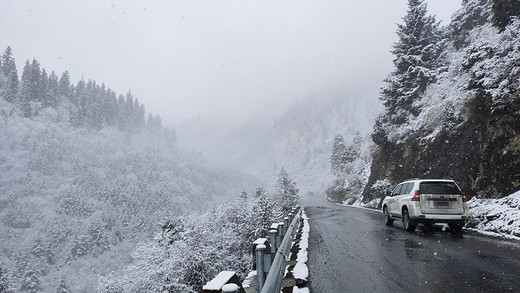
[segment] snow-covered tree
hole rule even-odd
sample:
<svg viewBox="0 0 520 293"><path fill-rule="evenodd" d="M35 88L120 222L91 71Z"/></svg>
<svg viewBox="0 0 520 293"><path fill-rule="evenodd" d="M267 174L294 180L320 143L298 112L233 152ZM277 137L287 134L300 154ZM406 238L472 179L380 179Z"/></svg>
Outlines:
<svg viewBox="0 0 520 293"><path fill-rule="evenodd" d="M18 75L14 58L12 52L11 48L8 46L4 52L1 57L0 64L0 69L6 80L4 87L4 93L3 95L5 100L9 102L14 102L17 97L18 93Z"/></svg>
<svg viewBox="0 0 520 293"><path fill-rule="evenodd" d="M331 162L331 170L334 175L338 176L343 170L344 166L343 161L343 157L345 153L345 144L343 136L341 134L337 134L335 137L332 149Z"/></svg>
<svg viewBox="0 0 520 293"><path fill-rule="evenodd" d="M21 107L25 117L31 117L33 113L32 112L33 110L31 106L31 103L40 101L42 93L41 88L42 90L41 82L42 84L42 74L39 63L34 58L31 64L28 59L23 69L22 77L21 102Z"/></svg>
<svg viewBox="0 0 520 293"><path fill-rule="evenodd" d="M36 269L35 268L31 268L25 273L20 285L19 291L22 292L33 293L40 292L41 290L41 285L40 276Z"/></svg>
<svg viewBox="0 0 520 293"><path fill-rule="evenodd" d="M470 73L470 78L467 84L467 90L475 90L480 92L479 96L486 96L490 97L492 102L489 106L492 111L497 111L500 113L512 113L518 115L520 114L520 96L518 92L520 85L520 50L518 43L520 36L520 19L515 19L500 32L495 29L487 27L493 40L484 39L477 42L466 49L464 53L461 68Z"/></svg>
<svg viewBox="0 0 520 293"><path fill-rule="evenodd" d="M68 71L64 71L61 76L59 80L59 93L65 97L70 98L72 94L71 88L71 85L69 73Z"/></svg>
<svg viewBox="0 0 520 293"><path fill-rule="evenodd" d="M400 39L393 46L395 70L385 79L380 98L383 102L386 110L386 121L393 125L401 125L407 123L411 118L418 115L420 110L415 103L426 89L427 86L435 81L438 73L444 62L445 40L443 36L443 31L433 16L427 15L427 6L423 0L409 0L407 14L403 19L405 24L398 24L397 34Z"/></svg>
<svg viewBox="0 0 520 293"><path fill-rule="evenodd" d="M354 162L354 161L360 157L363 139L360 132L356 132L356 134L352 142L349 146L345 148L345 151L342 159L343 165Z"/></svg>
<svg viewBox="0 0 520 293"><path fill-rule="evenodd" d="M520 1L516 0L492 0L493 4L492 5L493 16L492 18L494 26L498 28L501 32L504 31L507 26L512 23L514 18L520 16Z"/></svg>
<svg viewBox="0 0 520 293"><path fill-rule="evenodd" d="M344 150L341 156L341 169L334 174L335 178L330 184L326 191L328 198L337 202L346 202L350 204L357 200L361 200L361 194L365 184L368 180L370 166L371 147L370 143L365 139L363 137L360 132L357 132L354 137L352 143L346 147L342 147Z"/></svg>
<svg viewBox="0 0 520 293"><path fill-rule="evenodd" d="M452 18L452 20L449 26L449 32L450 38L453 43L455 48L458 50L467 46L470 42L470 31L489 22L491 17L490 0L464 0L462 3L462 8L455 12Z"/></svg>
<svg viewBox="0 0 520 293"><path fill-rule="evenodd" d="M279 213L277 210L279 208L264 188L258 187L255 191L254 195L256 202L255 206L253 207L252 212L254 219L254 223L256 223L255 234L255 238L261 237L265 237L269 231L271 224L276 220Z"/></svg>
<svg viewBox="0 0 520 293"><path fill-rule="evenodd" d="M299 190L296 186L296 184L289 176L284 168L282 167L277 177L276 190L276 196L282 208L282 210L286 212L291 210L299 201Z"/></svg>
<svg viewBox="0 0 520 293"><path fill-rule="evenodd" d="M44 93L43 103L45 107L51 107L56 108L58 104L59 100L59 79L57 75L56 75L54 71L52 71L48 78L47 84Z"/></svg>

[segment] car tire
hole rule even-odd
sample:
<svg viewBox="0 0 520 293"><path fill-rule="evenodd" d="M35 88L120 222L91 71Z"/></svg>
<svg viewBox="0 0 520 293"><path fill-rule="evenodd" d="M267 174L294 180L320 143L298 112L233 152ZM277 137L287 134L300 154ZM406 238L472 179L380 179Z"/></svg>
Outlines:
<svg viewBox="0 0 520 293"><path fill-rule="evenodd" d="M415 231L416 227L416 225L415 223L410 217L407 209L404 209L403 212L403 225L405 230L411 232Z"/></svg>
<svg viewBox="0 0 520 293"><path fill-rule="evenodd" d="M383 211L384 221L385 225L390 226L392 225L394 220L390 218L388 210L389 209L385 206L383 209Z"/></svg>

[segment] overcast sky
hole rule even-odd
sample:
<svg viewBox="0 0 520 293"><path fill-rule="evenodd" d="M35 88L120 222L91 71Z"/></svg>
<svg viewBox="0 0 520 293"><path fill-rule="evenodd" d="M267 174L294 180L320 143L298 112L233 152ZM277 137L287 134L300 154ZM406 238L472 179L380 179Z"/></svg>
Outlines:
<svg viewBox="0 0 520 293"><path fill-rule="evenodd" d="M176 124L192 116L215 117L215 113L242 121L263 111L279 111L294 101L328 88L347 88L351 86L379 87L380 82L392 69L391 45L396 39L396 23L401 23L407 8L407 0L263 0L259 1L237 0L0 0L0 51L11 45L19 70L19 77L26 59L36 58L49 74L53 69L59 75L67 69L74 84L82 78L103 82L119 94L124 94L129 90L153 113L160 114L166 125ZM460 0L428 0L429 11L447 24L452 13L460 7Z"/></svg>

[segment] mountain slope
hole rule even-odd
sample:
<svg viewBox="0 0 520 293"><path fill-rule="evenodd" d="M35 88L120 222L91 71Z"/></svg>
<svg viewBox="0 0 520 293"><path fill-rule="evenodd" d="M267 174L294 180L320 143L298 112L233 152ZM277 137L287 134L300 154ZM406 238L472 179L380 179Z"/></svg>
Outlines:
<svg viewBox="0 0 520 293"><path fill-rule="evenodd" d="M111 127L94 130L71 125L67 107L52 107L40 108L37 115L31 118L25 118L15 105L0 98L0 222L0 266L9 278L9 288L22 292L28 291L35 286L45 292L54 292L63 281L73 292L94 292L100 275L105 275L131 262L130 254L137 244L148 239L160 230L160 224L165 220L208 209L236 197L244 190L252 189L253 179L211 165L185 152L156 130L143 128L139 133L130 134Z"/></svg>
<svg viewBox="0 0 520 293"><path fill-rule="evenodd" d="M520 75L520 47L518 40L520 33L520 20L512 18L503 29L494 26L493 21L497 14L497 8L492 4L499 1L472 0L463 2L463 8L454 15L449 29L448 46L445 53L448 61L446 70L438 75L435 82L430 84L414 106L421 111L406 123L378 130L374 134L378 147L374 155L370 180L363 193L365 202L383 196L372 186L379 181L388 178L395 183L407 178L418 177L454 178L469 196L496 197L503 197L520 189L520 125L519 121L520 97L518 90ZM386 138L381 139L382 132Z"/></svg>
<svg viewBox="0 0 520 293"><path fill-rule="evenodd" d="M282 166L293 176L301 190L322 192L333 179L330 169L330 161L334 137L338 134L344 135L346 140L350 142L358 132L366 136L370 130L378 107L374 107L375 93L358 90L351 90L338 93L320 93L297 103L292 106L281 116L275 120L271 127L264 130L256 135L254 141L249 143L243 151L238 153L234 164L239 169L262 178L272 178ZM237 133L247 133L247 129Z"/></svg>

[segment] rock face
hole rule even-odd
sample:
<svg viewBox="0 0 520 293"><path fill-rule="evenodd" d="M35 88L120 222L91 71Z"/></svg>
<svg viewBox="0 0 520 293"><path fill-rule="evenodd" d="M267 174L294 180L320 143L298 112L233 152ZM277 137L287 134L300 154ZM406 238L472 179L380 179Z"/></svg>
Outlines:
<svg viewBox="0 0 520 293"><path fill-rule="evenodd" d="M410 178L447 178L455 180L467 196L497 197L507 196L520 189L520 118L518 114L495 111L491 111L491 97L477 94L467 105L468 113L467 120L451 129L445 129L429 140L423 139L425 135L416 133L411 136L401 143L397 144L388 143L379 145L373 157L371 175L363 193L363 200L367 202L382 195L375 192L371 187L378 179L389 178L395 183Z"/></svg>

